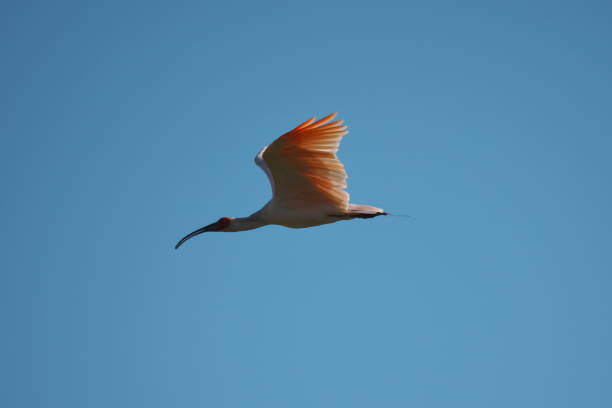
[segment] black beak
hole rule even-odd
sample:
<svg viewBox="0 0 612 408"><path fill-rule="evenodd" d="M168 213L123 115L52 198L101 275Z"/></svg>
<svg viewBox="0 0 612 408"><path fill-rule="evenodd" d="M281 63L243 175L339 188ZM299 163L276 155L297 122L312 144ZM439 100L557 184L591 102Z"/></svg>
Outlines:
<svg viewBox="0 0 612 408"><path fill-rule="evenodd" d="M213 223L213 224L208 225L198 229L190 233L184 237L176 244L175 249L178 249L184 242L193 237L208 231L217 231L217 223Z"/></svg>

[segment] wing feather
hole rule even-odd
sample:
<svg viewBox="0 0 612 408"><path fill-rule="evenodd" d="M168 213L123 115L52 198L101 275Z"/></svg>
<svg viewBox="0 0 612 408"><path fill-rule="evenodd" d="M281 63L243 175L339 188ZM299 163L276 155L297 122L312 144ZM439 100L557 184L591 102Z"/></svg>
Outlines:
<svg viewBox="0 0 612 408"><path fill-rule="evenodd" d="M314 117L304 122L280 137L268 146L263 148L256 157L255 161L267 174L273 189L274 199L286 208L311 208L319 206L331 211L348 211L349 194L343 189L347 186L346 181L347 177L344 167L336 155L341 139L347 133L347 128L341 120L333 121L337 113L332 113L317 121Z"/></svg>

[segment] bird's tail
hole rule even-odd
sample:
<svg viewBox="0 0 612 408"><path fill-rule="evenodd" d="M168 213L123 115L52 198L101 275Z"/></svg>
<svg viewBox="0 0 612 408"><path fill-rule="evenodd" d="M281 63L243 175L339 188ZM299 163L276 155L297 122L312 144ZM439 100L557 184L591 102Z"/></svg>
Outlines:
<svg viewBox="0 0 612 408"><path fill-rule="evenodd" d="M367 205L357 204L349 204L348 215L352 218L371 218L382 215L388 215L388 213L384 211L384 209L379 208Z"/></svg>

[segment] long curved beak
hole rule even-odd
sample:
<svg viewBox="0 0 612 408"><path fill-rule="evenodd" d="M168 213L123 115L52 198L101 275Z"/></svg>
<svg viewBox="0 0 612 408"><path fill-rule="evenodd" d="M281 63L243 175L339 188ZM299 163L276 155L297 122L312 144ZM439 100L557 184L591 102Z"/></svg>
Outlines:
<svg viewBox="0 0 612 408"><path fill-rule="evenodd" d="M208 231L217 231L217 222L214 223L206 226L205 226L194 231L190 233L184 237L176 244L175 249L178 249L184 242L193 237Z"/></svg>

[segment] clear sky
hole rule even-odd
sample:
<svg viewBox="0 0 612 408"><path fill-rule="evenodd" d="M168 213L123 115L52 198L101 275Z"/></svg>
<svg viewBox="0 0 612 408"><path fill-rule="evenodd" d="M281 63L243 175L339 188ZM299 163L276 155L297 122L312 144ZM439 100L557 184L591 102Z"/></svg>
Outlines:
<svg viewBox="0 0 612 408"><path fill-rule="evenodd" d="M4 4L0 13L2 104L0 159L2 187L0 406L8 407L182 407L305 407L470 407L612 407L612 195L610 179L612 174L612 5L604 1L468 1L388 2L24 1ZM264 174L252 161L259 149L306 118L337 111L350 127L338 154L348 170L351 200L409 216L350 221L298 231L276 226L234 234L210 233L195 238L176 251L172 247L181 236L222 216L245 216L262 207L272 194Z"/></svg>

